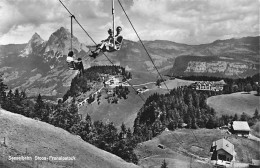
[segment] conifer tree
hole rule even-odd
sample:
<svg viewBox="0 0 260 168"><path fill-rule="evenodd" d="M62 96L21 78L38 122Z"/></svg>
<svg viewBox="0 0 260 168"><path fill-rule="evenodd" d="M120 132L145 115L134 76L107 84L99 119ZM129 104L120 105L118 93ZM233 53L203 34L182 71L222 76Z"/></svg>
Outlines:
<svg viewBox="0 0 260 168"><path fill-rule="evenodd" d="M2 74L0 74L0 105L4 102L6 97L6 93L5 93L7 89L7 85L5 84L4 83L2 78Z"/></svg>
<svg viewBox="0 0 260 168"><path fill-rule="evenodd" d="M168 168L167 165L166 161L165 160L164 158L162 165L161 164L161 168Z"/></svg>
<svg viewBox="0 0 260 168"><path fill-rule="evenodd" d="M254 118L258 119L259 117L259 112L257 108L256 107L254 114Z"/></svg>

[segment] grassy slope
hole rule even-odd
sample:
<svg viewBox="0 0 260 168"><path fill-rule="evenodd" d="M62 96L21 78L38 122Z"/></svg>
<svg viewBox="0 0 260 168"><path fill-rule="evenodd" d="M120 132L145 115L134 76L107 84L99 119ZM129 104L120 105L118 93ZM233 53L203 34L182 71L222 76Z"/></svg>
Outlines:
<svg viewBox="0 0 260 168"><path fill-rule="evenodd" d="M98 105L96 101L94 103L85 105L85 106L80 107L79 111L83 116L84 119L88 113L91 117L92 117L93 121L100 120L107 122L105 121L110 121L114 122L116 126L120 126L123 122L125 123L127 127L132 127L134 123L137 113L140 109L144 103L144 102L140 97L139 95L135 94L134 90L130 87L129 86L130 92L129 96L128 94L128 99L119 99L119 103L117 104L109 104L105 98L106 96L104 92L103 94L100 105ZM168 92L165 88L164 84L162 84L162 88L158 88L153 84L150 84L146 85L149 89L150 90L141 94L144 100L150 96L152 94L157 92L163 94ZM166 81L166 83L169 89L176 88L177 86L188 85L193 82L177 79L173 80L170 80ZM140 81L135 81L134 83L131 79L131 83L137 84L139 83L140 85ZM143 88L143 84L142 86L136 86L135 88ZM144 81L141 82L151 82L148 80Z"/></svg>
<svg viewBox="0 0 260 168"><path fill-rule="evenodd" d="M187 129L181 129L183 130L171 131L166 131L157 137L149 141L140 144L136 150L136 152L140 158L140 164L146 168L151 167L159 167L159 166L165 158L168 163L169 167L183 167L183 168L191 166L197 168L210 167L207 163L211 156L209 152L212 142L221 138L225 136L228 137L228 141L229 141L235 145L235 150L237 154L236 160L243 162L251 162L251 158L256 159L260 157L259 150L260 144L254 141L248 139L236 137L236 136L226 134L225 131L217 130L202 129L194 130L193 131L196 136L196 139L192 134L191 130ZM192 162L191 161L191 154L195 156L199 156L206 159L200 159L193 157ZM161 144L165 146L165 149L157 148L158 144ZM199 143L195 140L198 139ZM178 142L181 141L182 145Z"/></svg>
<svg viewBox="0 0 260 168"><path fill-rule="evenodd" d="M130 92L127 99L119 99L119 100L118 104L114 104L108 103L107 99L105 99L106 95L104 92L103 94L100 105L98 105L97 101L91 104L86 104L88 105L82 107L79 109L79 113L83 114L83 119L88 114L91 116L93 121L100 120L104 121L104 122L108 121L113 122L116 126L120 126L123 122L125 123L127 127L132 127L138 111L140 110L144 103L144 101L139 97L141 96L144 100L152 94L156 92L161 92L164 90L153 89L140 95L135 94L133 89L129 87L130 91Z"/></svg>
<svg viewBox="0 0 260 168"><path fill-rule="evenodd" d="M240 115L241 114L244 112L250 115L253 115L255 111L256 108L260 109L260 96L257 96L253 95L257 92L252 92L249 94L244 93L246 92L237 92L239 93L235 93L226 95L220 95L211 97L207 99L207 104L211 107L215 109L218 115L227 114L233 115L236 113Z"/></svg>
<svg viewBox="0 0 260 168"><path fill-rule="evenodd" d="M99 149L85 142L76 136L71 134L64 130L42 122L27 118L26 117L8 112L1 109L0 112L0 139L2 144L3 138L6 137L7 146L0 145L0 153L2 153L0 160L0 166L2 167L6 166L7 167L18 168L29 167L36 167L38 163L39 167L55 168L64 166L65 167L81 167L88 168L97 167L108 168L137 167L136 165L132 164L126 162L120 158L105 151ZM32 156L34 159L34 156L75 156L77 161L71 162L73 161L53 162L55 161L50 162L44 161L39 162L25 161L21 162L17 161L13 163L7 160L9 155L12 156ZM27 147L28 154L25 153Z"/></svg>

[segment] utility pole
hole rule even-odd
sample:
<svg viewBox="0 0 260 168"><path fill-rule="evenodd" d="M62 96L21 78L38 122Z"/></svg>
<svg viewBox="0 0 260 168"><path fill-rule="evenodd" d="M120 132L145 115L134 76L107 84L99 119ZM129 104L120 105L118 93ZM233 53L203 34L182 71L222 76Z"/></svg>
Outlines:
<svg viewBox="0 0 260 168"><path fill-rule="evenodd" d="M114 0L112 0L112 12L113 26L113 46L115 49L115 13L114 4Z"/></svg>
<svg viewBox="0 0 260 168"><path fill-rule="evenodd" d="M71 52L73 50L72 46L73 32L73 18L75 18L75 16L73 15L69 16L71 17Z"/></svg>

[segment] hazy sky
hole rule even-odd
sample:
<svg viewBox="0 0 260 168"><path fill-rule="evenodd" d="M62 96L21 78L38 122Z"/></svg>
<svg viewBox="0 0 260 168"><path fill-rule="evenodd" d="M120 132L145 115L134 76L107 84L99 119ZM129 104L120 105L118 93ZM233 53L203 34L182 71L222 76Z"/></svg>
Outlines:
<svg viewBox="0 0 260 168"><path fill-rule="evenodd" d="M248 36L255 36L259 35L259 0L120 0L142 40L157 40L155 39L175 41L179 43L196 44L207 43L219 39L234 38ZM27 43L30 39L32 35L36 32L46 41L51 34L62 26L69 29L70 27L70 21L69 14L58 0L0 0L0 44L19 43ZM113 0L61 0L71 11L96 42L98 42L107 37L107 30L111 27L112 23L111 6ZM115 0L116 25L120 25L123 29L122 33L126 39L137 40L135 33L132 29L117 0ZM74 34L82 42L91 44L91 40L75 22L74 27Z"/></svg>

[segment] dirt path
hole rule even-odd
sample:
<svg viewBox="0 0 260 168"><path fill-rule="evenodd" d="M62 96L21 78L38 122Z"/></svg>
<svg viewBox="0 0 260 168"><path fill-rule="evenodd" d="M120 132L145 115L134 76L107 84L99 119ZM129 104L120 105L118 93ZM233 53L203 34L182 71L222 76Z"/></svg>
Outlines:
<svg viewBox="0 0 260 168"><path fill-rule="evenodd" d="M251 134L250 133L248 139L250 139L260 142L260 138L257 137Z"/></svg>

